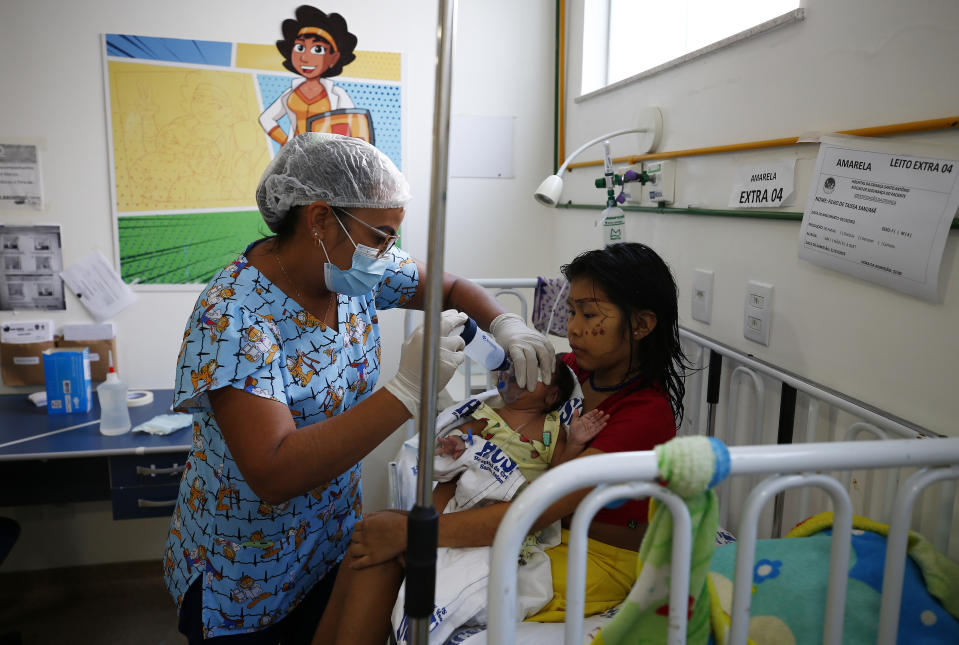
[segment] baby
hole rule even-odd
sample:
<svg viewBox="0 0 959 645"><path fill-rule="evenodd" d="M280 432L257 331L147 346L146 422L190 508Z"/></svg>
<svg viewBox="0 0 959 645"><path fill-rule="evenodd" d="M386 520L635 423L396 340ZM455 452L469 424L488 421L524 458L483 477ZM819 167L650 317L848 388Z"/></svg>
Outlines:
<svg viewBox="0 0 959 645"><path fill-rule="evenodd" d="M529 482L550 468L573 458L585 450L586 444L604 428L610 416L596 409L582 416L574 411L567 431L563 433L558 412L576 389L575 375L558 356L551 385L540 382L532 392L519 388L509 371L498 374L498 388L505 405L496 409L475 399L464 403L465 409L457 411L464 419L437 442L434 478L455 487L455 492L441 510L444 514L512 498ZM395 564L388 563L362 570L340 569L330 606L335 609L326 611L314 638L314 643L381 642L382 625L389 627L392 612L393 636L398 643L407 641L409 623L404 611L405 585L401 586L403 572ZM431 622L430 643L444 642L451 632L464 623L483 624L485 620L486 582L489 571L489 548L442 548L437 549L435 600L437 609ZM519 609L524 616L534 613L552 597L552 580L544 548L550 545L537 534L528 537L520 559L523 566L519 578ZM361 617L354 616L352 607L361 607Z"/></svg>
<svg viewBox="0 0 959 645"><path fill-rule="evenodd" d="M561 464L580 454L588 443L605 426L609 416L599 410L594 410L581 417L578 410L574 412L567 433L560 432L559 410L572 394L576 383L574 375L561 359L557 356L552 384L547 385L540 381L532 392L518 386L509 371L498 374L498 387L505 406L495 409L485 403L480 403L461 424L453 429L451 433L437 439L436 453L457 460L476 437L492 442L515 463L526 480L532 481L549 467Z"/></svg>

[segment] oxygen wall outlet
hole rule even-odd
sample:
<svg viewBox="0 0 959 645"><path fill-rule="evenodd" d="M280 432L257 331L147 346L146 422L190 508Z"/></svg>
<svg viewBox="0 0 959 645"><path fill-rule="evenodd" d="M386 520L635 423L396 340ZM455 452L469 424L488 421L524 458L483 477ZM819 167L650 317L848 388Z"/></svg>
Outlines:
<svg viewBox="0 0 959 645"><path fill-rule="evenodd" d="M691 314L693 319L709 324L711 321L711 313L714 272L697 268L694 272L692 283L691 306Z"/></svg>
<svg viewBox="0 0 959 645"><path fill-rule="evenodd" d="M637 181L633 181L623 184L622 189L626 196L625 204L640 205L642 201L644 192L644 187ZM641 162L630 165L621 167L616 169L616 175L625 176L628 171L634 171L638 176L643 170Z"/></svg>
<svg viewBox="0 0 959 645"><path fill-rule="evenodd" d="M744 306L744 337L768 347L772 315L772 301L773 285L752 281L748 281Z"/></svg>
<svg viewBox="0 0 959 645"><path fill-rule="evenodd" d="M651 179L642 187L642 199L641 204L645 206L657 206L661 204L672 204L674 200L675 186L675 160L657 160L643 163L643 168Z"/></svg>

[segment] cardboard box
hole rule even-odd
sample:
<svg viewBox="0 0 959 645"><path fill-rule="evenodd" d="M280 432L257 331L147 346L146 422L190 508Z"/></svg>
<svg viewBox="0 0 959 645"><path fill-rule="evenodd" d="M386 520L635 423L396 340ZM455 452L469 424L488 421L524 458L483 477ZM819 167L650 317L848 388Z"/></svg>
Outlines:
<svg viewBox="0 0 959 645"><path fill-rule="evenodd" d="M54 347L53 320L36 320L34 321L7 321L0 323L0 375L4 384L9 386L44 385L42 354L44 350Z"/></svg>
<svg viewBox="0 0 959 645"><path fill-rule="evenodd" d="M54 347L54 341L47 342L23 343L0 343L0 376L5 386L45 385L42 355L44 351Z"/></svg>
<svg viewBox="0 0 959 645"><path fill-rule="evenodd" d="M92 389L91 372L88 347L73 349L60 347L43 351L43 363L47 397L47 414L68 414L89 412L92 406Z"/></svg>
<svg viewBox="0 0 959 645"><path fill-rule="evenodd" d="M55 341L58 348L68 348L79 349L86 346L90 351L89 355L91 367L91 377L94 382L105 382L108 371L108 356L112 351L114 366L118 364L116 344L116 337L108 340L66 340L58 336Z"/></svg>

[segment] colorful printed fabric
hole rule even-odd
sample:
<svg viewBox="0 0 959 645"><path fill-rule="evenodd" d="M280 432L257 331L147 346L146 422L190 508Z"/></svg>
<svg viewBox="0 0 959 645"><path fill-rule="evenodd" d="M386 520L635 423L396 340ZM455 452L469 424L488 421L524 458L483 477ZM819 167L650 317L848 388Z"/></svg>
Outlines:
<svg viewBox="0 0 959 645"><path fill-rule="evenodd" d="M657 469L660 477L670 490L683 498L688 508L691 521L692 536L688 607L687 644L705 645L709 636L709 606L707 588L707 576L715 544L718 521L718 504L715 492L711 489L729 474L729 456L726 447L716 439L697 436L678 438L656 447ZM673 516L654 499L650 503L649 526L640 547L636 582L616 616L594 638L593 645L650 644L666 643L669 630L669 601L673 538Z"/></svg>
<svg viewBox="0 0 959 645"><path fill-rule="evenodd" d="M559 412L551 412L546 415L544 426L544 438L547 432L552 439L548 444L538 440L531 439L513 430L499 415L497 411L485 403L481 403L470 415L477 420L484 420L488 423L481 432L482 438L491 441L516 463L526 480L530 482L546 471L552 456L560 429Z"/></svg>
<svg viewBox="0 0 959 645"><path fill-rule="evenodd" d="M553 278L538 277L535 289L531 319L532 326L542 333L555 335L563 338L567 338L568 308L565 299L569 292L569 284L565 278L561 276Z"/></svg>
<svg viewBox="0 0 959 645"><path fill-rule="evenodd" d="M377 311L403 305L413 297L418 279L415 262L403 251L393 248L389 268L375 291L360 297L337 296L335 329L322 323L272 283L242 256L215 276L199 298L186 327L177 366L174 408L193 414L193 448L189 454L165 550L164 579L178 606L192 581L203 576L202 616L206 638L255 631L284 618L325 574L342 559L355 522L361 517L360 464L355 466L327 484L276 506L259 499L242 477L210 409L207 392L227 385L288 405L297 428L320 422L351 408L370 394L379 374L381 350Z"/></svg>
<svg viewBox="0 0 959 645"><path fill-rule="evenodd" d="M760 645L822 642L830 561L832 513L822 513L801 523L783 540L757 540L749 625L749 642ZM898 643L951 644L959 643L959 621L946 610L957 611L959 567L936 551L929 542L917 534L910 533L897 639ZM842 640L843 644L876 643L888 526L862 517L854 516ZM717 548L710 569L710 588L713 634L718 645L728 642L733 579L736 553L733 545Z"/></svg>

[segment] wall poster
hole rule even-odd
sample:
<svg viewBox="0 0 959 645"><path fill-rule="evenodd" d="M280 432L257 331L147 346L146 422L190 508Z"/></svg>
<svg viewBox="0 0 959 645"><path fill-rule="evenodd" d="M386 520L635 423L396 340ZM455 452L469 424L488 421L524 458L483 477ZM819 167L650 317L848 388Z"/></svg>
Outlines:
<svg viewBox="0 0 959 645"><path fill-rule="evenodd" d="M401 54L355 50L356 38L341 25L324 23L330 17L311 7L301 7L294 18L264 28L264 39L281 35L281 39L270 45L111 34L103 36L114 213L117 227L120 271L124 282L142 285L201 285L240 254L248 243L268 233L255 205L255 187L263 169L292 132L320 131L357 136L372 142L401 168Z"/></svg>

